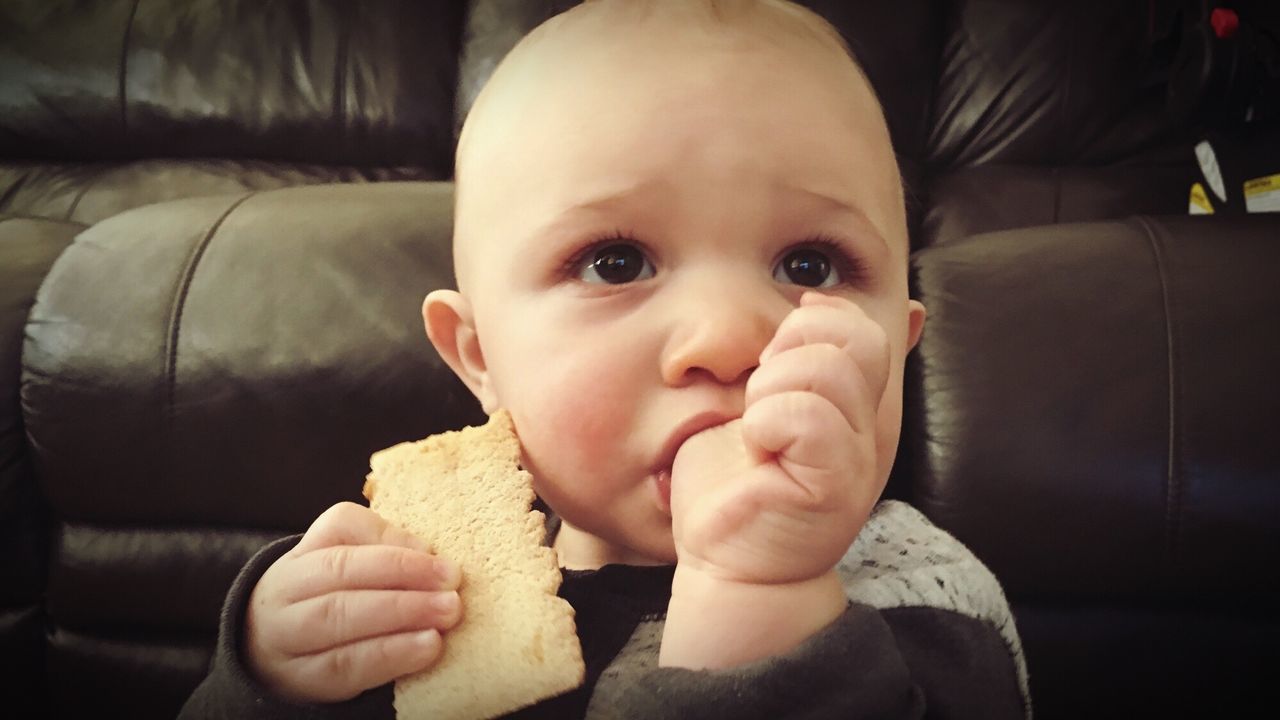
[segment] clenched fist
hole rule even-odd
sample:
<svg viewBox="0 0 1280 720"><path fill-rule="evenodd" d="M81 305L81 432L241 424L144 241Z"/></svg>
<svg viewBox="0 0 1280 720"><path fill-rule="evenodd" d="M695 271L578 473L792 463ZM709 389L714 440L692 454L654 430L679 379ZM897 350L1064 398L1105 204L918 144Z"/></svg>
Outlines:
<svg viewBox="0 0 1280 720"><path fill-rule="evenodd" d="M828 573L856 537L883 489L876 458L876 412L889 374L890 351L885 331L848 299L806 292L799 305L781 323L747 384L743 418L702 432L686 440L676 455L672 473L671 511L679 565L729 582L771 585L800 582Z"/></svg>

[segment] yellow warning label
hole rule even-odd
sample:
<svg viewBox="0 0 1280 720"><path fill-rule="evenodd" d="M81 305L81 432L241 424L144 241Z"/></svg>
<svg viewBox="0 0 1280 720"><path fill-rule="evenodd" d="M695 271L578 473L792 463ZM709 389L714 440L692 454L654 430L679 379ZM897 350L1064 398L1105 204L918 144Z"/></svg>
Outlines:
<svg viewBox="0 0 1280 720"><path fill-rule="evenodd" d="M1191 188L1189 202L1189 214L1194 215L1214 214L1214 210L1204 188L1201 183L1197 182Z"/></svg>
<svg viewBox="0 0 1280 720"><path fill-rule="evenodd" d="M1274 212L1280 212L1280 174L1273 175L1256 178L1246 181L1243 186L1246 208L1249 213Z"/></svg>

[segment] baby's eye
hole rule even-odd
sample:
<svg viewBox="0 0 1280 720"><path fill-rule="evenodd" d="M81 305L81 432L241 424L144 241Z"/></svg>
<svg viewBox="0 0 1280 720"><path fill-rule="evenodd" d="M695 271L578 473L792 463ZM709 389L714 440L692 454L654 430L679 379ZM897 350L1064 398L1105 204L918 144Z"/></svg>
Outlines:
<svg viewBox="0 0 1280 720"><path fill-rule="evenodd" d="M773 279L782 283L791 283L807 287L820 288L832 287L841 283L842 278L826 252L812 248L797 248L787 253L774 269Z"/></svg>
<svg viewBox="0 0 1280 720"><path fill-rule="evenodd" d="M636 246L628 244L611 244L589 252L583 259L583 263L579 265L579 279L585 282L593 283L622 284L650 278L654 276L655 272L653 265Z"/></svg>

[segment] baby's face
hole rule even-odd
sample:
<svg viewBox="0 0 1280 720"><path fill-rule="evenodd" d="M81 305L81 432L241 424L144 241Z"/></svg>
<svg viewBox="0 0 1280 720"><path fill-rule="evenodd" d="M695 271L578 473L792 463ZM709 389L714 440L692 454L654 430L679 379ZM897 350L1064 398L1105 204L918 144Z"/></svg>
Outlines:
<svg viewBox="0 0 1280 720"><path fill-rule="evenodd" d="M459 165L460 196L456 220L460 289L469 303L477 346L466 363L452 362L489 410L506 406L514 418L538 492L564 520L569 566L619 562L675 562L669 509L657 478L670 470L670 443L682 428L741 416L746 382L778 325L809 287L849 298L886 331L890 345L889 386L878 405L878 483L886 479L900 433L902 364L923 320L923 308L907 300L905 225L900 186L886 130L872 95L858 74L828 51L800 55L760 46L758 41L676 32L576 48L573 62L534 58L509 71L504 87L469 129L467 156Z"/></svg>

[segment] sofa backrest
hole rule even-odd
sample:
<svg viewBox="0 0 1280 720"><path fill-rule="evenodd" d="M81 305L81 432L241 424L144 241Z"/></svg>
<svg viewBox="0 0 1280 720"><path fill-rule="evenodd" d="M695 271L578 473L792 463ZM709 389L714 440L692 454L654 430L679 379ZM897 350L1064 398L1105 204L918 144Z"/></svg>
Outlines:
<svg viewBox="0 0 1280 720"><path fill-rule="evenodd" d="M16 291L4 314L5 406L0 409L0 552L20 558L0 574L0 694L38 715L75 716L110 707L126 717L170 717L205 671L222 597L236 570L263 541L299 530L325 505L358 497L369 454L384 445L480 420L479 410L423 339L417 310L426 291L450 284L452 146L462 117L498 60L528 30L573 0L345 0L152 2L51 0L0 7L0 285ZM1003 578L1021 624L1039 716L1125 716L1134 708L1192 712L1226 686L1247 693L1280 644L1276 621L1265 617L1280 591L1256 563L1280 548L1277 439L1264 408L1280 404L1275 390L1231 377L1266 377L1280 350L1237 313L1280 311L1274 292L1234 296L1233 286L1259 291L1276 259L1267 218L1195 224L1129 217L1184 215L1202 127L1168 111L1163 73L1182 3L1027 0L809 1L848 38L882 100L909 190L915 288L934 318L909 366L904 440L889 492L914 503L969 545ZM1222 385L1220 394L1196 395L1206 377ZM1231 359L1209 352L1228 338ZM1196 658L1231 657L1211 667Z"/></svg>
<svg viewBox="0 0 1280 720"><path fill-rule="evenodd" d="M483 0L424 3L404 0L261 3L227 0L175 4L109 0L88 8L69 0L5 7L0 38L0 189L0 212L91 222L140 204L178 197L313 183L403 179L446 180L451 176L453 138L471 102L496 63L525 32L574 1ZM836 25L854 48L882 99L922 228L914 238L917 247L978 232L1054 222L1094 220L1135 212L1180 212L1185 209L1183 181L1194 176L1194 159L1186 155L1191 129L1168 114L1157 43L1164 40L1177 1L1141 3L974 0L845 3L817 0L806 3ZM1020 202L1008 204L975 201L1017 191Z"/></svg>

